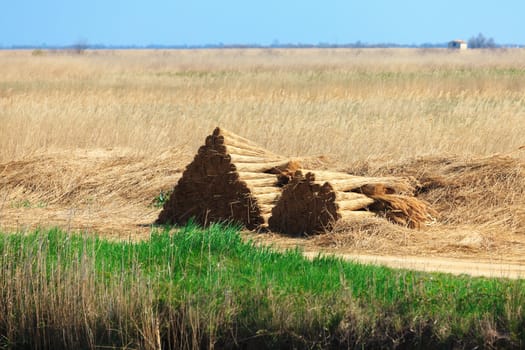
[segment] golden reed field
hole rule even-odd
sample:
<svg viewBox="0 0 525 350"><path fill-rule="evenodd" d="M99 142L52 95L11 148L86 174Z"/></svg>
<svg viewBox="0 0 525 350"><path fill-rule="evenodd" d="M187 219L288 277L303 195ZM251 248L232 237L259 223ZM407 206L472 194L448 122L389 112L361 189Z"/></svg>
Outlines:
<svg viewBox="0 0 525 350"><path fill-rule="evenodd" d="M66 228L129 238L144 237L161 209L151 205L160 192L172 189L188 163L214 127L219 126L243 136L276 153L302 159L312 167L335 169L358 175L373 176L396 175L408 177L418 191L414 195L430 203L438 213L431 224L417 231L374 219L338 225L335 232L306 239L293 239L277 234L247 236L285 246L300 244L305 250L398 256L453 257L495 261L525 262L525 50L469 50L464 52L436 49L229 49L221 50L188 50L86 51L83 55L42 51L0 51L0 230L9 231L56 225Z"/></svg>

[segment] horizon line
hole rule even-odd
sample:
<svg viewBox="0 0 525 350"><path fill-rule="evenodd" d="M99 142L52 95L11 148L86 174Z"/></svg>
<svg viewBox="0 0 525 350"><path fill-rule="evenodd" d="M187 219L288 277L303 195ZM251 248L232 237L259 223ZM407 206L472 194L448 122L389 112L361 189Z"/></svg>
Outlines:
<svg viewBox="0 0 525 350"><path fill-rule="evenodd" d="M225 44L221 42L215 44L211 43L205 44L159 44L153 43L145 45L131 44L89 44L85 41L79 41L78 43L63 45L49 45L45 43L37 45L29 44L20 44L4 45L0 44L0 50L19 49L55 49L59 50L64 49L84 50L97 49L189 49L252 48L350 48L447 48L450 41L434 43L428 42L416 44L389 43L391 42L369 44L361 41L340 44L336 43L320 42L316 44L308 43L278 43L266 44L250 43L246 44L238 43ZM524 48L525 44L508 43L506 44L496 44L496 48Z"/></svg>

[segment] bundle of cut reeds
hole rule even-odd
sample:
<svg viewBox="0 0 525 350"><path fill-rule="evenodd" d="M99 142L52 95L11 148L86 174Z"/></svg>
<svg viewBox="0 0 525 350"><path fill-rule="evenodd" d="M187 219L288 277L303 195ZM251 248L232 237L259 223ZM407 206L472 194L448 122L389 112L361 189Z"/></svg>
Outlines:
<svg viewBox="0 0 525 350"><path fill-rule="evenodd" d="M251 141L220 128L216 128L199 150L193 161L187 167L159 216L157 223L184 224L191 218L204 225L213 222L232 221L240 223L251 230L268 226L273 230L291 234L308 234L329 231L337 220L379 215L399 224L414 228L419 226L429 219L431 211L428 205L413 196L413 190L405 179L394 177L361 177L333 171L301 170L300 163L275 154L262 148Z"/></svg>
<svg viewBox="0 0 525 350"><path fill-rule="evenodd" d="M205 145L201 146L192 163L188 165L170 197L159 216L157 223L173 223L182 224L193 218L199 223L206 225L211 222L226 221L234 221L242 224L249 229L255 229L266 224L272 208L275 204L280 194L279 179L280 169L285 169L288 163L287 159L266 150L246 139L222 129L217 128L206 138Z"/></svg>
<svg viewBox="0 0 525 350"><path fill-rule="evenodd" d="M401 178L391 177L378 178L354 176L340 172L322 171L310 171L303 176L302 171L297 171L293 176L289 184L284 189L281 197L273 209L269 222L269 227L273 230L298 235L325 232L331 229L334 223L339 220L358 219L364 217L378 215L386 218L395 223L412 228L419 228L435 214L426 202L420 200L410 194L413 190L407 181Z"/></svg>

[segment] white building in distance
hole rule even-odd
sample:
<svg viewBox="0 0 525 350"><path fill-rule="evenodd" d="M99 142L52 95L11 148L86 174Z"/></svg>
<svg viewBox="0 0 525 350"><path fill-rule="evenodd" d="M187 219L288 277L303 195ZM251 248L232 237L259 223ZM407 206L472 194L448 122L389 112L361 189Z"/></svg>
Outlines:
<svg viewBox="0 0 525 350"><path fill-rule="evenodd" d="M457 49L462 50L467 49L467 44L466 42L462 40L456 39L457 40L453 40L448 43L448 48L451 49Z"/></svg>

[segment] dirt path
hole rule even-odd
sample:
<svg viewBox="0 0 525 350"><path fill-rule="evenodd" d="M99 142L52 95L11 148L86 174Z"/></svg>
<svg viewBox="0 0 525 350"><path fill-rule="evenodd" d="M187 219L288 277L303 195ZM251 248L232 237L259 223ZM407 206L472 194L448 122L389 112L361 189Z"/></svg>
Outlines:
<svg viewBox="0 0 525 350"><path fill-rule="evenodd" d="M482 261L446 258L403 256L381 256L354 254L326 254L341 257L346 260L366 264L385 266L393 268L407 269L428 272L437 272L450 273L455 275L468 274L466 275L499 278L509 278L514 279L525 278L525 265L512 264L495 261ZM305 256L309 258L317 257L320 253L318 252L305 252Z"/></svg>

